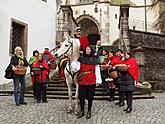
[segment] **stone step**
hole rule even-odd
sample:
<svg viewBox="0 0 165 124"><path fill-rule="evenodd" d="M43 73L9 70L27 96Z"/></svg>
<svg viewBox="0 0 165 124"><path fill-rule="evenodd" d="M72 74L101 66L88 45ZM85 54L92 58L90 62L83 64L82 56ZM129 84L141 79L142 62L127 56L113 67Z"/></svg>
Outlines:
<svg viewBox="0 0 165 124"><path fill-rule="evenodd" d="M47 94L50 95L63 95L68 96L68 91L47 91ZM108 94L106 93L101 92L103 91L97 91L96 89L95 94L95 96L108 96ZM133 95L143 95L139 92L134 92ZM33 94L33 92L34 91L31 90L27 91L27 94ZM115 95L118 96L118 92L115 92ZM73 91L72 94L75 95L75 91Z"/></svg>
<svg viewBox="0 0 165 124"><path fill-rule="evenodd" d="M133 95L133 99L135 100L136 99L152 99L155 97L152 95ZM68 99L68 96L60 95L47 95L47 98L50 99ZM97 100L106 100L110 97L108 96L94 96L94 99ZM25 97L33 97L33 95L31 94L25 94ZM120 98L117 96L115 96L116 101L118 99ZM75 99L74 95L73 98L74 99Z"/></svg>
<svg viewBox="0 0 165 124"><path fill-rule="evenodd" d="M52 91L50 90L57 91L68 91L68 88L66 87L47 87L47 91ZM103 88L101 87L97 87L96 90L99 91L103 91ZM73 91L77 90L75 89L77 88L73 88Z"/></svg>

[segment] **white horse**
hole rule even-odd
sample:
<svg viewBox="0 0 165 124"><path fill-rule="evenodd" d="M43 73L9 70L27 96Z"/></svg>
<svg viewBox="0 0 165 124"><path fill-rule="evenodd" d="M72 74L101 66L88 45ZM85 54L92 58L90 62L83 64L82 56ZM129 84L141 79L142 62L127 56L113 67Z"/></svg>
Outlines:
<svg viewBox="0 0 165 124"><path fill-rule="evenodd" d="M69 104L67 112L68 111L70 114L73 111L75 112L75 114L78 114L79 110L79 106L78 93L78 89L77 76L77 72L80 70L76 68L80 66L77 66L78 63L77 60L80 56L80 52L79 51L80 47L80 43L79 39L71 38L68 36L66 36L66 38L59 49L55 52L55 54L58 58L59 57L63 55L67 55L69 57L69 61L68 61L64 70L64 74L66 79L66 82L68 89ZM72 97L72 86L73 82L75 84L76 88L75 98L76 100L75 109L73 110Z"/></svg>

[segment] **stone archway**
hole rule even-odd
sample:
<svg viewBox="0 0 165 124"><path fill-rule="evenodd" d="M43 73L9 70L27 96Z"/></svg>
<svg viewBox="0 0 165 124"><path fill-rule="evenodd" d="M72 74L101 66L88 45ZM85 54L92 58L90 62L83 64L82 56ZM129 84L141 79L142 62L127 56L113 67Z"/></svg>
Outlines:
<svg viewBox="0 0 165 124"><path fill-rule="evenodd" d="M80 17L76 19L77 23L79 24L82 29L82 35L86 35L88 38L89 42L91 45L95 45L98 39L99 41L100 39L100 34L99 25L97 21L93 18L88 15L84 15L80 16Z"/></svg>

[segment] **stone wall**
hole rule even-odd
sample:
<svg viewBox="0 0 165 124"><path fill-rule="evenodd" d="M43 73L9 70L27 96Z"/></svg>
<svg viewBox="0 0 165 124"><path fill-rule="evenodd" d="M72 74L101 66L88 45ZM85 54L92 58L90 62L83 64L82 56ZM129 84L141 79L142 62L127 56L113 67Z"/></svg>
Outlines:
<svg viewBox="0 0 165 124"><path fill-rule="evenodd" d="M157 83L156 84L156 89L161 89L165 90L165 35L156 34L143 32L130 30L129 32L129 36L131 48L132 50L140 44L142 46L144 54L144 65L139 67L143 70L139 73L143 73L140 75L144 75L144 80Z"/></svg>

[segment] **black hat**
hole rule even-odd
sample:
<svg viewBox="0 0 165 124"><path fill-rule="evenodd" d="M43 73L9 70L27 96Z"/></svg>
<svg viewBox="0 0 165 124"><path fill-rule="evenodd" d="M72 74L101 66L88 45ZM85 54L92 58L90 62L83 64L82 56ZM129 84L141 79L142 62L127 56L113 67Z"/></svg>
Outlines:
<svg viewBox="0 0 165 124"><path fill-rule="evenodd" d="M124 52L120 49L117 49L115 53L116 53L120 51L122 53Z"/></svg>
<svg viewBox="0 0 165 124"><path fill-rule="evenodd" d="M33 56L35 56L35 53L38 53L39 55L39 51L38 50L34 50L33 52Z"/></svg>

